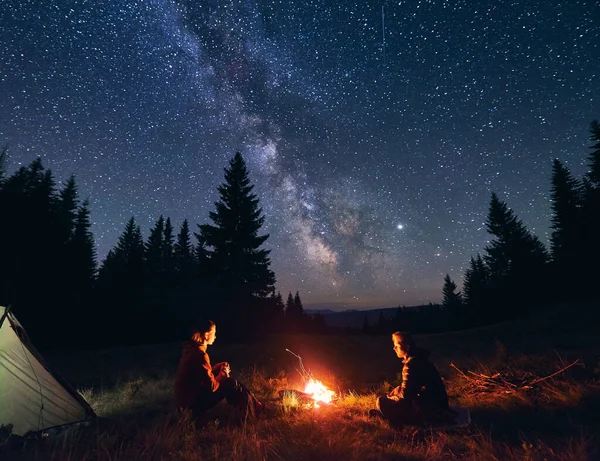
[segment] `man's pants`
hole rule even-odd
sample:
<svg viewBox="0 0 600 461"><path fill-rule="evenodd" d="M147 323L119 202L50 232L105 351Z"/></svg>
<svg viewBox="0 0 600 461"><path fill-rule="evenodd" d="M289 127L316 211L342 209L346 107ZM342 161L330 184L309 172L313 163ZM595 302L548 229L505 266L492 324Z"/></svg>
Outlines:
<svg viewBox="0 0 600 461"><path fill-rule="evenodd" d="M381 412L385 418L394 424L418 424L422 422L422 416L419 411L418 407L411 402L401 399L397 400L391 399L386 396L380 396L377 400L377 407Z"/></svg>
<svg viewBox="0 0 600 461"><path fill-rule="evenodd" d="M214 392L205 395L192 410L194 417L200 416L204 412L217 405L220 401L224 399L242 413L248 412L249 414L253 414L257 401L251 392L240 382L230 377L220 380L219 388Z"/></svg>

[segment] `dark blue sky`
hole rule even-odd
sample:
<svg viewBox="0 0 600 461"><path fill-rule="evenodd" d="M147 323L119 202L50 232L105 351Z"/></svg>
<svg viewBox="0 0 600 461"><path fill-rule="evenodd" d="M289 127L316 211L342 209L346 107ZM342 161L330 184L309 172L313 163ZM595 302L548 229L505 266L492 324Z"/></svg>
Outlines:
<svg viewBox="0 0 600 461"><path fill-rule="evenodd" d="M495 191L544 242L549 236L551 159L559 158L579 177L586 171L589 123L600 116L600 18L597 1L400 1L358 2L310 1L94 0L21 1L3 0L0 12L0 144L9 143L10 171L40 156L61 182L74 172L83 198L90 197L93 228L101 259L113 245L132 214L145 234L160 215L170 216L177 229L185 217L194 225L208 221L227 162L237 150L245 156L266 216L265 229L279 288L284 293L299 290L304 303L335 307L387 307L441 300L442 278L447 272L459 283L470 256L482 251L488 238L484 225L491 191Z"/></svg>

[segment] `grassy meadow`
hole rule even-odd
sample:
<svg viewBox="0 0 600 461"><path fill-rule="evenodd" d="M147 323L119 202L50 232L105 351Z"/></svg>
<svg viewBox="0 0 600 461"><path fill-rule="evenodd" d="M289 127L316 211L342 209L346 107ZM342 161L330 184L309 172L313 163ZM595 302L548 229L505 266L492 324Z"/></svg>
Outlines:
<svg viewBox="0 0 600 461"><path fill-rule="evenodd" d="M600 344L596 322L577 321L563 310L540 320L522 320L466 331L415 337L420 345L429 349L444 378L452 404L471 408L472 427L453 430L439 430L409 426L394 430L384 420L368 418L368 409L374 407L376 396L398 383L400 367L388 336L278 336L259 344L216 344L209 349L213 363L224 359L231 363L233 376L245 382L270 408L256 420L239 420L222 404L210 411L197 428L187 414L179 413L172 404L173 379L180 353L180 344L155 345L97 351L57 351L46 355L48 361L82 393L100 418L73 433L64 434L52 440L31 441L18 450L0 452L0 459L31 460L302 460L591 460L600 459ZM285 351L286 347L303 357L305 368L339 394L334 404L316 409L303 407L290 393L281 397L280 390L302 388L297 359ZM544 378L577 360L576 365L525 390L511 384L523 379ZM507 383L506 387L488 389L479 385L482 376L495 377Z"/></svg>

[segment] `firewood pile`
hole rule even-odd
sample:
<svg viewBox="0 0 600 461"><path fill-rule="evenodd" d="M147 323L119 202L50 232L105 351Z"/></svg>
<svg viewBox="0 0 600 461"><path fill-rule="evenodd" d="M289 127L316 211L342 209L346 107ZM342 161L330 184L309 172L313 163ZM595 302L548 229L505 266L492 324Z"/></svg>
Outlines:
<svg viewBox="0 0 600 461"><path fill-rule="evenodd" d="M539 377L529 372L524 373L521 376L509 373L502 374L498 372L488 375L481 373L477 373L469 370L465 373L452 363L449 365L455 369L464 380L468 386L462 391L472 394L482 393L509 394L531 390L536 388L539 384L564 372L579 362L579 358L573 362L557 371L547 376Z"/></svg>

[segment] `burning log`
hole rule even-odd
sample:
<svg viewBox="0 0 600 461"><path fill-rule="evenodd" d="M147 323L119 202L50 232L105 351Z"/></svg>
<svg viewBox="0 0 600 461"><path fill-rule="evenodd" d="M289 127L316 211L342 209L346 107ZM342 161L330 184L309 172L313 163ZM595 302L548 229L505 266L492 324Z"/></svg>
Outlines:
<svg viewBox="0 0 600 461"><path fill-rule="evenodd" d="M328 388L320 381L314 378L304 367L301 357L288 349L285 350L299 359L300 369L297 369L305 384L304 392L293 390L288 390L280 391L280 396L283 398L286 392L296 396L298 399L299 403L304 404L307 397L314 408L318 408L322 405L329 405L336 397L336 393Z"/></svg>

